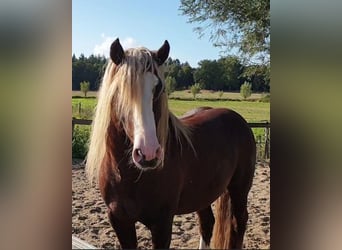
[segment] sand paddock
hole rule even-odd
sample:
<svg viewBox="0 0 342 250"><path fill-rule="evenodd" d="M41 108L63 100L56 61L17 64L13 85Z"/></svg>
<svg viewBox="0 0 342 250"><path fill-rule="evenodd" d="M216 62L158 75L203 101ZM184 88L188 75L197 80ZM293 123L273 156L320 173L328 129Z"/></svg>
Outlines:
<svg viewBox="0 0 342 250"><path fill-rule="evenodd" d="M72 169L72 234L77 237L99 248L121 248L107 217L106 209L99 192L95 186L90 186L85 176L83 164L74 163ZM257 164L255 176L252 188L249 197L248 204L249 218L244 241L244 248L253 249L270 249L270 170L268 164ZM198 248L199 240L198 225L195 213L178 216L174 216L173 229L171 244L170 248ZM139 248L151 248L150 232L146 229L144 225L137 223L136 225L138 241Z"/></svg>

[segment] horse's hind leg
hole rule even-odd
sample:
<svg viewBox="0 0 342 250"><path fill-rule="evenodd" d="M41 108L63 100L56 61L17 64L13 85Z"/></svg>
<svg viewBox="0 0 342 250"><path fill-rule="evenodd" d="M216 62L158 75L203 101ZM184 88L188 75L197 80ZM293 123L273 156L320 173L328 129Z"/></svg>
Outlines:
<svg viewBox="0 0 342 250"><path fill-rule="evenodd" d="M234 175L231 182L228 187L229 193L231 198L232 210L232 224L230 240L230 244L231 248L236 249L241 249L243 246L243 240L246 229L246 225L248 220L247 201L248 194L252 184L252 180L254 175L254 163L252 167L247 167L247 169L239 168L241 172L239 174L239 169Z"/></svg>
<svg viewBox="0 0 342 250"><path fill-rule="evenodd" d="M215 221L215 219L212 211L211 206L207 207L207 208L197 211L198 219L199 217L200 231L201 237L200 242L199 249L209 249L211 237L212 237L213 228Z"/></svg>
<svg viewBox="0 0 342 250"><path fill-rule="evenodd" d="M137 239L135 227L135 223L131 221L122 220L115 217L112 213L110 209L108 209L108 215L110 222L112 226L115 231L120 243L122 249L136 249L137 247Z"/></svg>
<svg viewBox="0 0 342 250"><path fill-rule="evenodd" d="M232 197L232 209L233 213L232 220L232 224L230 240L230 244L231 248L236 249L241 249L243 245L243 240L246 229L247 219L248 221L247 202L241 197L240 196L241 200L236 200L240 198L235 197L236 199L234 204L233 199Z"/></svg>

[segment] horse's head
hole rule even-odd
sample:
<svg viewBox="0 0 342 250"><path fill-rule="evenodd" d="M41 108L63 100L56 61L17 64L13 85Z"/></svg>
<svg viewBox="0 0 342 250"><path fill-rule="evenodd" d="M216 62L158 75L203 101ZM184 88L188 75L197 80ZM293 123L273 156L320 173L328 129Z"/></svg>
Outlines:
<svg viewBox="0 0 342 250"><path fill-rule="evenodd" d="M111 44L110 55L111 59L117 68L117 77L121 77L121 90L118 86L115 102L116 112L121 113L119 117L120 121L124 128L133 145L132 153L132 159L136 167L142 170L154 169L162 165L164 158L164 154L168 119L167 112L163 112L167 107L167 99L164 90L164 77L161 68L162 65L168 57L170 48L167 40L158 51L151 51L145 48L141 48L131 49L124 51L118 39Z"/></svg>

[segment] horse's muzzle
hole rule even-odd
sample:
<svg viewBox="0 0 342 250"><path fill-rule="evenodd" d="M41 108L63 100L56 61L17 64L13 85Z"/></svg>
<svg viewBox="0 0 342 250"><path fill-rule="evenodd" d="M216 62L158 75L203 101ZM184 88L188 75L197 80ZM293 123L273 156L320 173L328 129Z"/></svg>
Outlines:
<svg viewBox="0 0 342 250"><path fill-rule="evenodd" d="M145 161L143 160L139 163L142 167L142 168L147 170L148 169L153 169L157 168L157 167L160 162L157 158L154 159L149 161Z"/></svg>
<svg viewBox="0 0 342 250"><path fill-rule="evenodd" d="M138 162L134 162L136 166L140 169L145 170L151 170L157 168L161 162L162 161L158 158L160 157L155 157L154 159L150 160L146 160L146 158L145 156L140 149L136 149L133 154L137 154L138 155L140 159Z"/></svg>

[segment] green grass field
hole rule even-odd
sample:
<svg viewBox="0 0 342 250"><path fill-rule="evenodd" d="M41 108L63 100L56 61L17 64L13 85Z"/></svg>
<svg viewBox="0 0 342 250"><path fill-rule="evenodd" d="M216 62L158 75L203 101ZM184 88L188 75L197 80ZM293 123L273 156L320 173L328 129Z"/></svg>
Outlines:
<svg viewBox="0 0 342 250"><path fill-rule="evenodd" d="M224 108L228 108L238 112L249 122L256 122L261 121L270 120L270 103L257 102L241 101L204 101L200 100L192 101L174 100L172 98L169 102L170 109L174 114L178 116L182 115L191 109L203 106L207 106L217 108L221 107Z"/></svg>
<svg viewBox="0 0 342 250"><path fill-rule="evenodd" d="M219 99L242 100L240 93L236 92L223 92L222 96L220 98L219 93L220 92L215 91L205 90L201 90L200 94L197 95L197 99ZM180 90L182 91L177 91L173 92L170 96L171 99L175 98L178 99L192 99L192 95L190 91L191 90ZM250 97L246 100L256 100L262 98L264 94L262 93L252 93L251 97ZM73 91L72 96L77 97L82 97L84 96L83 92L79 91ZM87 94L88 97L96 97L97 95L97 91L89 91Z"/></svg>
<svg viewBox="0 0 342 250"><path fill-rule="evenodd" d="M242 115L248 122L269 121L270 119L270 103L259 102L241 101L215 101L199 100L189 101L170 99L169 104L170 109L175 115L180 116L192 109L203 106L218 107L222 107L231 109L236 111ZM82 113L84 110L88 110L86 114L90 117L81 117L91 119L91 112L94 108L96 104L96 99L92 98L87 99L81 98L72 98L73 114L74 117L79 117L78 112L78 106L81 102Z"/></svg>
<svg viewBox="0 0 342 250"><path fill-rule="evenodd" d="M201 90L199 94L195 97L198 99L209 99L236 100L242 100L241 94L237 92L223 92L222 96L220 97L218 91L205 90ZM172 93L171 92L170 98L183 99L189 99L193 98L192 94L191 94L190 90L183 90L181 91L176 91ZM256 100L262 98L263 94L261 93L252 93L252 95L246 100Z"/></svg>

